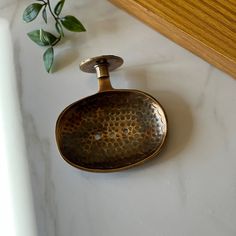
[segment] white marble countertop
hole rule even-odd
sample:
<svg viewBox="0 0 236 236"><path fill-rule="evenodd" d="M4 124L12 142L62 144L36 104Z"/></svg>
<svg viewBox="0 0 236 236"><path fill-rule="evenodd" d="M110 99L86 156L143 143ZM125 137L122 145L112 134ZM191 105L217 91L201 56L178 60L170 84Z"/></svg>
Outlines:
<svg viewBox="0 0 236 236"><path fill-rule="evenodd" d="M69 13L78 17L87 29L87 33L68 34L68 40L56 50L56 72L48 75L43 68L41 49L27 38L26 33L34 29L41 21L27 25L20 20L24 8L32 1L18 0L2 0L0 4L0 16L10 20L14 42L16 71L28 151L35 208L39 236L112 236L144 236L204 236L236 236L236 147L235 142L236 122L236 82L232 78L166 38L105 0L94 0L66 1L64 14ZM94 76L82 72L77 68L82 59L103 54L114 54L124 58L125 64L111 75L114 88L136 88L147 92L156 97L165 108L169 121L169 136L165 150L155 159L142 166L121 172L105 174L84 172L71 167L60 157L55 142L54 132L56 119L61 111L70 103L97 92L97 82Z"/></svg>

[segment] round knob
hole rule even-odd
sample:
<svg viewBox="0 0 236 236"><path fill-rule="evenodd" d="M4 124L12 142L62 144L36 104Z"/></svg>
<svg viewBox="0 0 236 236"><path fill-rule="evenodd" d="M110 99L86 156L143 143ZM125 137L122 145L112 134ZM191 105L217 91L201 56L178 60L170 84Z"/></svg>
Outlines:
<svg viewBox="0 0 236 236"><path fill-rule="evenodd" d="M99 70L95 68L104 67L104 65L107 69L107 71L111 71L114 70L119 67L123 64L123 59L120 57L112 55L104 55L100 56L91 58L85 60L80 63L80 68L83 72L92 73L97 73L98 71Z"/></svg>

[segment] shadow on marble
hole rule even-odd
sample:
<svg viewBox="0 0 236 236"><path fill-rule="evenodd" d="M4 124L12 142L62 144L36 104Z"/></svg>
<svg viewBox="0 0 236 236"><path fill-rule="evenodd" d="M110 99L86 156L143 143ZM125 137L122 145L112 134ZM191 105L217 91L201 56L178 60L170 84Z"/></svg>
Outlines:
<svg viewBox="0 0 236 236"><path fill-rule="evenodd" d="M53 72L57 72L57 71L61 70L66 67L73 63L78 57L79 56L77 51L75 49L71 48L67 48L67 49L60 51L61 52L57 54L54 66L53 67Z"/></svg>
<svg viewBox="0 0 236 236"><path fill-rule="evenodd" d="M78 66L81 60L79 52L86 42L87 38L86 33L88 32L79 32L81 33L67 35L67 37L63 38L61 42L59 43L59 47L61 47L61 50L55 50L56 57L55 58L55 62L53 68L53 72L56 72L61 70L71 65L76 62L79 63L75 65L77 65Z"/></svg>
<svg viewBox="0 0 236 236"><path fill-rule="evenodd" d="M168 121L168 134L166 143L159 155L155 158L136 168L147 168L151 165L160 164L173 158L177 158L178 155L187 147L192 135L194 126L192 113L190 107L183 97L179 94L172 92L173 91L153 90L149 89L147 85L147 77L146 70L142 68L135 68L127 71L126 79L131 87L144 91L148 93L157 99L163 107L166 112ZM157 82L161 83L160 82L157 75Z"/></svg>
<svg viewBox="0 0 236 236"><path fill-rule="evenodd" d="M164 148L163 153L159 162L164 161L175 157L179 154L184 151L191 139L193 131L193 119L190 107L184 99L179 95L172 92L164 91L150 91L149 93L157 99L161 103L165 110L167 114L168 124L168 131L167 142Z"/></svg>

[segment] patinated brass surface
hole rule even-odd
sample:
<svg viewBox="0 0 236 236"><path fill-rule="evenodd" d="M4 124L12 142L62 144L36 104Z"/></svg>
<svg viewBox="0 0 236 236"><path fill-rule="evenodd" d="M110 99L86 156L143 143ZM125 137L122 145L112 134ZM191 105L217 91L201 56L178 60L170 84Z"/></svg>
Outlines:
<svg viewBox="0 0 236 236"><path fill-rule="evenodd" d="M167 133L167 121L164 111L158 102L151 96L143 92L135 90L118 90L114 89L110 86L104 86L109 80L109 75L99 78L100 86L100 92L91 96L74 103L65 109L61 114L58 119L56 127L56 137L58 146L61 154L65 160L74 166L85 170L105 172L124 169L141 163L157 155L164 143ZM106 61L106 65L110 64ZM104 67L104 60L102 64Z"/></svg>

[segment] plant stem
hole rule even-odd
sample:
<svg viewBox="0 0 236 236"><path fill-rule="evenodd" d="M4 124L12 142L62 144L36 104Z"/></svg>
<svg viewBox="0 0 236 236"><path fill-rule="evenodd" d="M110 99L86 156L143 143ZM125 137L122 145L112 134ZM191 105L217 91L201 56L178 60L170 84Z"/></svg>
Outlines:
<svg viewBox="0 0 236 236"><path fill-rule="evenodd" d="M58 19L59 19L54 13L52 10L50 2L50 0L47 0L47 5L48 3L49 10L51 14L57 23L58 21L59 23Z"/></svg>
<svg viewBox="0 0 236 236"><path fill-rule="evenodd" d="M51 5L50 0L44 0L48 2L45 2L48 6L50 12L56 22L56 23L60 24L59 17L55 15L52 9ZM51 45L52 47L56 45L61 39L61 35L60 35L55 42Z"/></svg>

